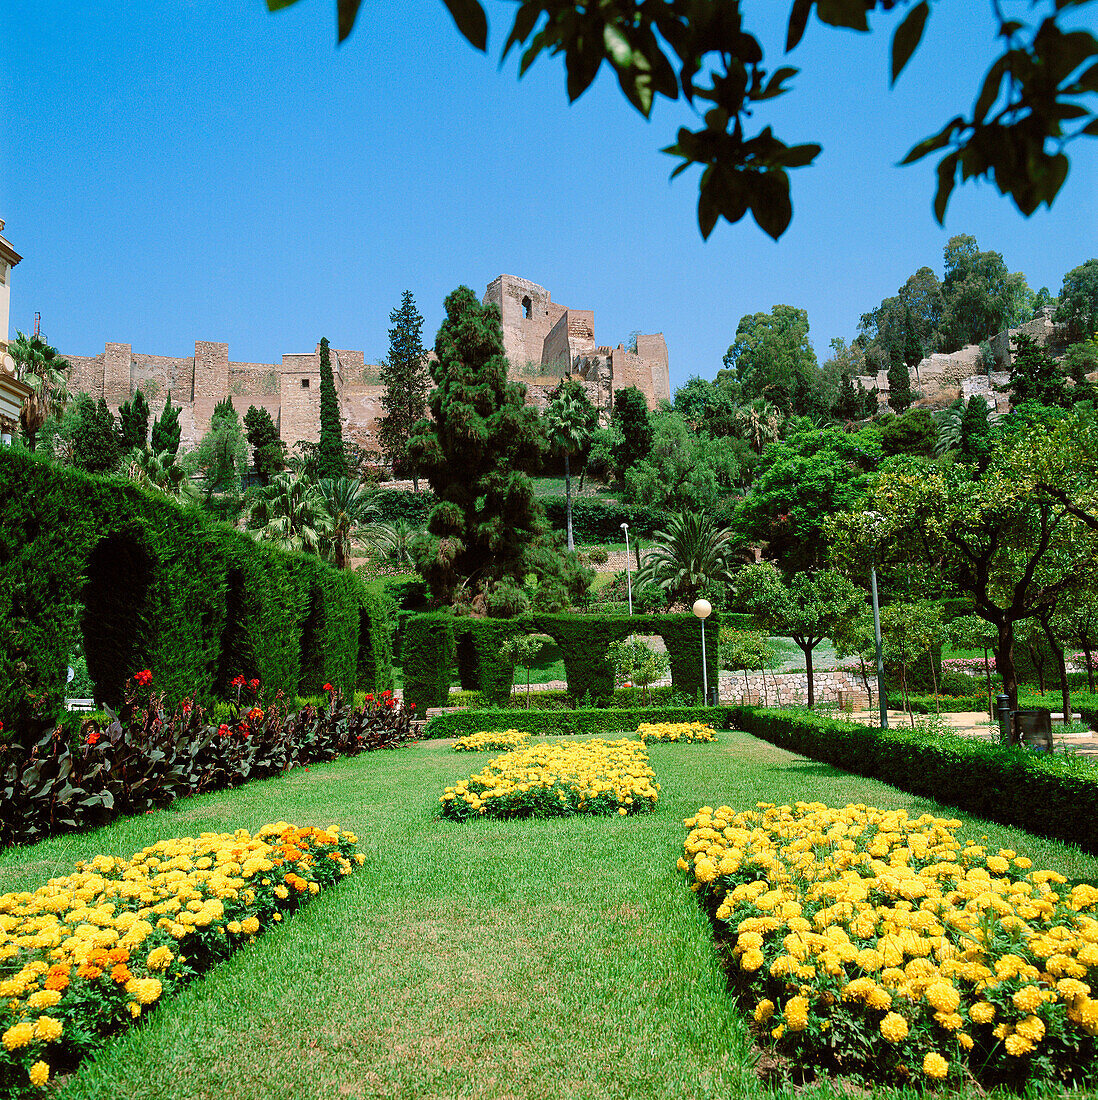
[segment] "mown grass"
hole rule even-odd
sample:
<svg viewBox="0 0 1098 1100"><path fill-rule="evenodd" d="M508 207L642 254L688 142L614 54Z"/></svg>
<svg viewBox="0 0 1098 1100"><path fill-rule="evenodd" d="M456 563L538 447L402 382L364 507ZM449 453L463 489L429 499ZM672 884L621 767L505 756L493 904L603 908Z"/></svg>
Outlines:
<svg viewBox="0 0 1098 1100"><path fill-rule="evenodd" d="M277 1098L283 1100L341 1097L595 1098L768 1097L775 1094L756 1080L747 1025L731 1004L708 926L675 866L685 832L681 821L703 804L748 808L758 801L861 802L953 816L949 809L799 757L734 731L715 744L650 746L650 758L663 789L656 813L634 817L455 824L434 817L440 788L474 771L478 761L453 754L445 741L347 759L174 805L171 809L0 855L0 890L29 889L100 851L126 855L163 837L259 826L273 820L339 825L356 831L367 862L361 870L151 1014L75 1074L56 1095L60 1098ZM1098 861L1068 847L976 820L967 829L1073 877L1098 878ZM795 1095L838 1095L841 1087L825 1082Z"/></svg>

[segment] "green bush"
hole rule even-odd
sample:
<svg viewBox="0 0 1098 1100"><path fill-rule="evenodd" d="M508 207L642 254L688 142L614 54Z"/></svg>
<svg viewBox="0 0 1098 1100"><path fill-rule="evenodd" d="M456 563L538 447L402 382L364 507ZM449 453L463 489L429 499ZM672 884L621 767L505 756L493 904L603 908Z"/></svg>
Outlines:
<svg viewBox="0 0 1098 1100"><path fill-rule="evenodd" d="M1091 853L1098 852L1098 816L1080 812L1080 807L1094 805L1098 795L1098 771L1092 763L1070 755L1050 754L944 733L931 733L896 725L888 731L799 711L782 711L740 707L730 708L733 725L791 751L894 786L984 818L1077 845Z"/></svg>
<svg viewBox="0 0 1098 1100"><path fill-rule="evenodd" d="M629 523L630 538L638 536L647 537L666 526L666 515L664 510L637 505L626 505L615 502L604 502L581 497L572 499L572 519L574 538L578 543L617 542L622 539L621 522ZM542 500L550 527L557 530L565 528L566 523L564 498L547 498Z"/></svg>
<svg viewBox="0 0 1098 1100"><path fill-rule="evenodd" d="M642 708L592 708L566 711L552 710L521 710L506 708L477 710L438 715L428 722L422 735L427 738L447 738L464 736L471 733L513 729L531 734L574 736L634 732L641 722L702 722L719 729L728 729L731 723L731 709L724 707L646 707Z"/></svg>
<svg viewBox="0 0 1098 1100"><path fill-rule="evenodd" d="M448 613L429 613L410 616L405 623L403 632L402 655L404 683L404 700L422 714L427 708L446 705L448 701L455 645L454 632L454 617Z"/></svg>
<svg viewBox="0 0 1098 1100"><path fill-rule="evenodd" d="M383 689L391 684L387 621L372 619L385 608L354 574L337 571L313 557L274 550L167 497L118 478L92 476L6 449L0 458L0 618L0 718L32 737L57 717L65 695L68 658L81 642L95 697L116 706L128 675L147 667L158 685L172 699L190 695L205 701L228 696L232 677L260 678L264 692L311 693L328 681L350 694L358 685ZM370 623L368 653L359 656L363 608Z"/></svg>
<svg viewBox="0 0 1098 1100"><path fill-rule="evenodd" d="M402 520L419 527L425 527L431 510L436 502L435 495L431 491L411 492L393 489L380 489L372 498L378 509L381 521L387 523L392 523Z"/></svg>

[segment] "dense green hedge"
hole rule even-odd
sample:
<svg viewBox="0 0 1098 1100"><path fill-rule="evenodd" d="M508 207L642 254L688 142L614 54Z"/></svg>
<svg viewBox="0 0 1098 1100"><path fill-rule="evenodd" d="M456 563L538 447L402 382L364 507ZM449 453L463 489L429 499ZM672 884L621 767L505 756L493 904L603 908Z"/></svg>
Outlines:
<svg viewBox="0 0 1098 1100"><path fill-rule="evenodd" d="M448 612L411 615L404 623L402 650L403 680L403 696L405 703L413 705L421 715L427 708L445 705L448 700L451 677L450 672L455 647L454 636L454 617Z"/></svg>
<svg viewBox="0 0 1098 1100"><path fill-rule="evenodd" d="M577 700L587 699L596 704L610 702L614 692L614 674L607 657L610 644L634 634L663 636L668 651L674 690L694 700L702 688L700 621L691 614L650 615L538 614L503 620L454 618L444 613L409 616L403 627L402 658L405 674L405 694L421 711L424 706L441 706L447 701L456 639L462 687L501 702L509 696L515 668L499 651L505 638L524 632L538 632L550 635L561 649L569 692ZM708 683L715 688L718 682L718 615L706 621ZM448 636L427 625L441 618L450 624Z"/></svg>
<svg viewBox="0 0 1098 1100"><path fill-rule="evenodd" d="M436 502L434 494L428 488L417 493L403 490L389 489L381 489L371 498L377 507L382 522L391 523L403 520L416 526L425 526L430 512Z"/></svg>
<svg viewBox="0 0 1098 1100"><path fill-rule="evenodd" d="M624 522L629 524L630 537L648 537L666 526L667 516L666 510L644 506L599 501L581 497L572 499L572 518L574 538L579 543L622 542L624 537L620 525ZM549 525L554 529L564 529L566 525L566 512L564 498L541 498Z"/></svg>
<svg viewBox="0 0 1098 1100"><path fill-rule="evenodd" d="M640 707L636 708L591 708L565 711L545 710L487 709L437 715L427 723L423 736L429 738L458 737L477 732L513 729L533 734L586 735L635 732L640 722L703 722L717 729L728 729L731 724L731 710L726 707Z"/></svg>
<svg viewBox="0 0 1098 1100"><path fill-rule="evenodd" d="M1098 771L1092 763L1073 756L1045 754L950 734L934 734L899 726L885 730L806 713L738 707L730 709L734 726L797 753L947 804L974 815L1024 829L1038 835L1074 843L1090 852L1098 852L1098 816L1080 810L1098 802Z"/></svg>
<svg viewBox="0 0 1098 1100"><path fill-rule="evenodd" d="M264 691L308 694L331 682L349 694L357 687L378 691L392 684L387 621L373 618L385 605L355 574L336 571L312 556L290 554L258 545L250 537L124 479L93 477L8 448L0 456L0 717L9 725L52 721L59 712L64 698L66 665L81 633L88 670L100 699L117 704L125 679L137 669L151 668L157 687L171 699L194 695L203 701L232 694L229 681L238 674L261 679ZM362 622L369 622L367 653L359 652Z"/></svg>

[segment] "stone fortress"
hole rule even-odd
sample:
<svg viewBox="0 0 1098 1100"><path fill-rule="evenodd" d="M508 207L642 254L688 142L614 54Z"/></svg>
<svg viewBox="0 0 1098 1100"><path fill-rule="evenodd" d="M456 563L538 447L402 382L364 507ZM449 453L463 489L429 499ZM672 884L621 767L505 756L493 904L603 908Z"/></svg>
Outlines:
<svg viewBox="0 0 1098 1100"><path fill-rule="evenodd" d="M107 343L101 354L88 357L61 352L72 364L69 391L103 398L114 413L140 387L156 417L163 408L166 395L180 408L181 448L193 448L208 428L214 406L228 397L241 417L251 404L268 410L288 448L298 441L318 441L320 409L319 343L312 352L283 354L280 364L231 362L227 343L196 341L193 356L172 357L134 352L129 344ZM636 351L595 345L593 312L572 310L552 301L549 290L527 280L502 274L489 285L483 299L500 307L510 377L526 386L528 403L543 408L550 392L568 372L582 380L604 423L609 418L613 391L635 385L645 393L650 407L671 396L666 345L662 334L637 336ZM331 362L343 418L343 435L368 450L377 450L377 422L383 414L381 400L384 393L379 368L365 363L363 351L331 348Z"/></svg>

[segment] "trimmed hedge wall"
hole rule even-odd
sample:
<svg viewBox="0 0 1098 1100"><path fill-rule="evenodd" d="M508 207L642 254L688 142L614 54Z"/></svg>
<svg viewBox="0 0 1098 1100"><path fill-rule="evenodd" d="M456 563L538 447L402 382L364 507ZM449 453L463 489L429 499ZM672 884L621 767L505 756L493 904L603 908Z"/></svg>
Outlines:
<svg viewBox="0 0 1098 1100"><path fill-rule="evenodd" d="M932 734L901 728L883 730L806 713L740 707L729 708L734 726L794 752L891 785L993 821L1026 829L1034 834L1073 843L1092 853L1098 853L1098 815L1081 811L1098 803L1098 770L1089 762L1071 756L1039 754L1021 747L1010 747L948 734Z"/></svg>
<svg viewBox="0 0 1098 1100"><path fill-rule="evenodd" d="M640 722L703 722L717 729L728 729L732 723L732 712L728 707L644 707L640 708L594 708L564 711L545 710L486 709L438 715L427 723L422 736L429 738L458 737L477 732L513 729L532 734L578 735L611 733L636 730Z"/></svg>
<svg viewBox="0 0 1098 1100"><path fill-rule="evenodd" d="M88 668L99 698L117 705L125 679L139 668L151 668L156 687L172 699L194 696L203 701L235 694L228 681L237 674L261 679L265 693L310 694L329 681L350 695L356 687L379 691L392 684L388 624L378 592L352 573L337 571L313 557L263 547L246 535L122 478L101 478L54 466L46 460L5 448L0 458L0 717L6 724L51 723L62 709L67 660L81 631ZM359 651L363 611L370 626L365 654Z"/></svg>
<svg viewBox="0 0 1098 1100"><path fill-rule="evenodd" d="M650 537L653 533L666 527L667 515L665 510L645 506L598 501L582 497L574 497L572 503L572 521L575 540L580 543L621 542L623 538L620 523L628 522L631 539L637 536ZM566 528L566 511L564 498L550 497L541 499L551 529L562 529Z"/></svg>
<svg viewBox="0 0 1098 1100"><path fill-rule="evenodd" d="M607 657L610 644L634 634L662 636L668 649L673 687L693 700L702 688L700 649L701 631L700 621L691 614L649 615L535 614L506 620L455 618L447 613L412 615L404 622L402 648L406 697L420 709L446 704L456 646L462 689L479 691L487 697L501 702L510 695L515 666L499 652L505 639L516 634L538 632L550 635L561 649L569 693L576 699L606 704L614 694L613 670ZM715 687L718 682L718 615L713 614L706 624L707 641L706 658L709 683ZM450 624L447 635L432 625L441 619Z"/></svg>
<svg viewBox="0 0 1098 1100"><path fill-rule="evenodd" d="M438 612L410 616L404 623L402 648L403 668L403 696L405 703L414 706L421 714L429 707L444 706L448 700L451 677L450 672L454 651L454 617L447 612Z"/></svg>

